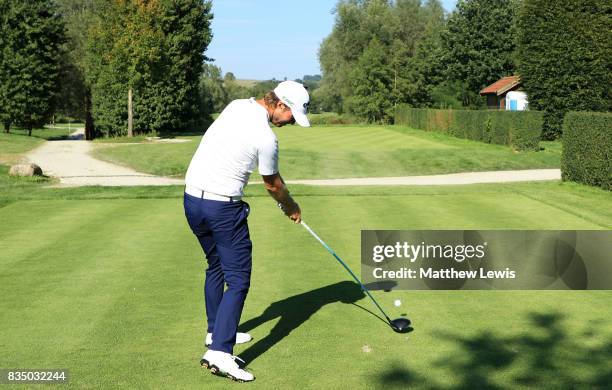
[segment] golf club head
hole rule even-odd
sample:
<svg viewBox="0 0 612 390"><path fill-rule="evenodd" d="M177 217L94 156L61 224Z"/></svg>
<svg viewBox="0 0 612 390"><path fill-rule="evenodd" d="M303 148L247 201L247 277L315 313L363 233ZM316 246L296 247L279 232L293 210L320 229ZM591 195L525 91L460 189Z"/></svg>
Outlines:
<svg viewBox="0 0 612 390"><path fill-rule="evenodd" d="M408 332L413 328L410 328L411 322L410 320L406 318L401 317L390 321L390 323L389 323L393 330L398 333L404 333Z"/></svg>

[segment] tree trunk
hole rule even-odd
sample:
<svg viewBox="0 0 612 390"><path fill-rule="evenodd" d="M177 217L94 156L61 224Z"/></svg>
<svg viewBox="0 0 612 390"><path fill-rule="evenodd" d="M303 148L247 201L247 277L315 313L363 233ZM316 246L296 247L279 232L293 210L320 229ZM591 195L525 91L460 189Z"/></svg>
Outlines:
<svg viewBox="0 0 612 390"><path fill-rule="evenodd" d="M32 134L32 125L28 125L28 136L31 136Z"/></svg>
<svg viewBox="0 0 612 390"><path fill-rule="evenodd" d="M11 123L10 121L7 121L3 123L4 127L5 134L6 133L10 133L10 129Z"/></svg>
<svg viewBox="0 0 612 390"><path fill-rule="evenodd" d="M87 88L84 95L85 121L85 139L90 141L95 138L95 131L92 113L91 95L91 91Z"/></svg>
<svg viewBox="0 0 612 390"><path fill-rule="evenodd" d="M133 137L133 122L132 101L132 88L129 88L128 93L128 137Z"/></svg>

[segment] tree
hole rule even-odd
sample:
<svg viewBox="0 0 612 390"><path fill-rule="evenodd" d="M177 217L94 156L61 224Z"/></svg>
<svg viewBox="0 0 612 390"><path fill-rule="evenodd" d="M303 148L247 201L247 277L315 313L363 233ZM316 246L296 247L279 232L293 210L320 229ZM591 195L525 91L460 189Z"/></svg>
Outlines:
<svg viewBox="0 0 612 390"><path fill-rule="evenodd" d="M200 81L200 94L202 101L203 111L209 114L218 113L227 105L228 101L227 92L224 87L221 68L209 63L205 63Z"/></svg>
<svg viewBox="0 0 612 390"><path fill-rule="evenodd" d="M451 83L460 83L462 87L462 99L465 106L481 106L485 103L478 94L481 89L502 77L513 74L515 70L514 56L515 46L515 24L516 6L513 0L459 0L455 10L451 15L447 24L447 28L442 35L442 53L444 65L447 70L445 79Z"/></svg>
<svg viewBox="0 0 612 390"><path fill-rule="evenodd" d="M251 87L249 91L246 92L247 95L259 98L266 94L268 92L274 89L281 82L275 79L260 81L256 83Z"/></svg>
<svg viewBox="0 0 612 390"><path fill-rule="evenodd" d="M92 86L93 110L98 128L106 135L125 134L127 114L126 100L129 88L134 91L134 129L138 132L161 131L179 131L203 126L207 118L203 111L199 85L205 58L204 53L212 37L210 30L211 10L211 1L189 0L118 0L101 5L97 22L93 25L88 46L88 78Z"/></svg>
<svg viewBox="0 0 612 390"><path fill-rule="evenodd" d="M343 96L347 95L351 92L346 90L348 83L346 80L348 72L342 68L350 68L344 62L338 54L338 50L339 42L334 38L333 33L329 37L325 38L320 46L318 54L323 76L320 86L315 96L322 110L327 111L341 113L344 111Z"/></svg>
<svg viewBox="0 0 612 390"><path fill-rule="evenodd" d="M315 95L318 106L324 110L362 112L365 116L365 111L357 106L357 102L364 102L363 87L361 92L355 91L360 85L357 80L364 81L365 76L359 68L363 62L363 56L377 58L379 53L383 53L384 61L380 64L386 68L377 70L377 74L385 79L382 83L388 89L387 93L380 95L381 101L376 113L370 111L373 107L367 108L368 116L377 120L388 120L391 116L390 108L399 103L417 104L421 97L423 87L417 84L412 61L420 41L424 39L428 26L434 18L444 19L443 10L438 0L430 0L423 4L418 0L340 0L336 8L336 20L331 34L322 42L319 52L319 57L323 74L323 78ZM374 51L380 52L374 56Z"/></svg>
<svg viewBox="0 0 612 390"><path fill-rule="evenodd" d="M242 99L250 97L250 92L247 88L243 86L238 83L235 76L232 72L227 72L224 77L224 87L227 93L227 103L237 99Z"/></svg>
<svg viewBox="0 0 612 390"><path fill-rule="evenodd" d="M545 139L553 139L561 135L564 114L568 111L612 111L612 98L610 88L612 84L612 42L610 35L612 28L612 6L607 0L571 0L560 2L553 2L538 0L530 0L524 2L519 11L518 67L523 86L529 97L529 104L531 108L545 111L543 135Z"/></svg>
<svg viewBox="0 0 612 390"><path fill-rule="evenodd" d="M438 0L429 0L425 5L424 11L426 15L427 22L424 29L423 37L417 44L414 55L410 60L407 66L409 70L408 78L412 87L412 93L409 100L412 105L416 107L428 107L432 106L444 108L448 107L444 93L440 94L440 84L444 83L445 69L442 60L442 47L441 36L443 31L446 26L446 21L444 11Z"/></svg>
<svg viewBox="0 0 612 390"><path fill-rule="evenodd" d="M0 106L1 116L7 132L13 122L27 129L30 136L33 128L41 126L49 120L53 112L59 81L60 58L62 54L60 49L65 40L64 24L57 11L55 3L50 0L41 0L24 2L17 0L1 0L0 5L0 75Z"/></svg>
<svg viewBox="0 0 612 390"><path fill-rule="evenodd" d="M359 59L351 75L351 85L355 93L349 98L348 103L350 111L361 117L365 118L371 122L385 122L393 115L390 111L393 103L389 98L392 91L392 74L387 62L387 57L383 45L379 42L377 38L373 38L369 45Z"/></svg>

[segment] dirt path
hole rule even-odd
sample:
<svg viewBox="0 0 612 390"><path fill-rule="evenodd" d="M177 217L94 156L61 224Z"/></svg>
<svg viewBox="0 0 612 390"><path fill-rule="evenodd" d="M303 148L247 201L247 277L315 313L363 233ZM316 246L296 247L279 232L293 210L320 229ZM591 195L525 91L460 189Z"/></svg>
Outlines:
<svg viewBox="0 0 612 390"><path fill-rule="evenodd" d="M484 183L499 183L533 181L548 181L561 179L561 174L559 169L536 169L532 170L498 171L474 172L421 176L389 177L367 178L328 179L320 180L287 180L288 183L309 185L328 186L351 186L410 185L460 185Z"/></svg>
<svg viewBox="0 0 612 390"><path fill-rule="evenodd" d="M41 166L45 175L57 177L60 181L59 187L68 187L93 185L108 186L181 185L185 182L181 179L176 179L156 176L138 172L132 169L120 166L93 158L89 153L93 148L91 142L83 140L83 129L79 129L69 137L69 140L55 141L48 141L25 156L27 160Z"/></svg>
<svg viewBox="0 0 612 390"><path fill-rule="evenodd" d="M183 185L185 180L150 175L127 168L93 158L89 153L93 148L91 142L83 141L83 128L71 135L70 140L60 141L48 141L25 156L28 160L41 166L45 174L59 178L61 187L96 185L104 186ZM288 184L299 184L321 186L349 186L414 185L460 185L484 183L498 183L560 180L561 174L559 169L537 169L531 170L476 172L421 176L331 179L303 180L288 180Z"/></svg>

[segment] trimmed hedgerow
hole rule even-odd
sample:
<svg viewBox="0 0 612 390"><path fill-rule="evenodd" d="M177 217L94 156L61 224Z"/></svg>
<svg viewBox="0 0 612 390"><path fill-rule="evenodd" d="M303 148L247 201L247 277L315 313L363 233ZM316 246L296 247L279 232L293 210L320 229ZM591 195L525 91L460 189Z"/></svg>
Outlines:
<svg viewBox="0 0 612 390"><path fill-rule="evenodd" d="M461 110L419 109L406 106L400 106L396 109L395 124L404 125L423 130L442 132L456 137L496 144L509 145L518 150L538 150L543 120L543 113L535 111L520 111Z"/></svg>
<svg viewBox="0 0 612 390"><path fill-rule="evenodd" d="M563 146L561 163L562 179L566 181L573 181L600 187L607 190L612 190L612 113L576 112L571 112L565 115L562 140Z"/></svg>

